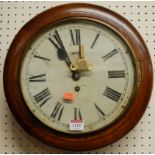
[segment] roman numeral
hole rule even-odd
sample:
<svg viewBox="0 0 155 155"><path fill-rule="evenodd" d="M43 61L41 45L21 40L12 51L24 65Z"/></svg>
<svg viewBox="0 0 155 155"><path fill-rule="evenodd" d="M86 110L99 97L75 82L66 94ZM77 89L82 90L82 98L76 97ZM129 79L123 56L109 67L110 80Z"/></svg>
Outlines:
<svg viewBox="0 0 155 155"><path fill-rule="evenodd" d="M105 92L102 94L116 102L118 102L119 99L121 95L122 94L108 87L106 87Z"/></svg>
<svg viewBox="0 0 155 155"><path fill-rule="evenodd" d="M41 75L37 75L29 77L29 82L45 82L47 80L45 78L46 74L39 74Z"/></svg>
<svg viewBox="0 0 155 155"><path fill-rule="evenodd" d="M108 78L124 78L125 76L125 71L123 70L117 70L115 71L108 71Z"/></svg>
<svg viewBox="0 0 155 155"><path fill-rule="evenodd" d="M117 49L114 49L114 50L110 52L101 58L105 59L104 60L104 61L108 59L118 53Z"/></svg>
<svg viewBox="0 0 155 155"><path fill-rule="evenodd" d="M40 104L40 107L44 105L51 97L51 95L48 89L49 88L47 88L43 90L34 96L35 101Z"/></svg>
<svg viewBox="0 0 155 155"><path fill-rule="evenodd" d="M75 45L80 45L81 40L80 33L80 29L70 29L71 40L74 46Z"/></svg>
<svg viewBox="0 0 155 155"><path fill-rule="evenodd" d="M105 114L99 107L99 106L94 103L96 110L97 108L98 113L102 115L103 116L105 116Z"/></svg>
<svg viewBox="0 0 155 155"><path fill-rule="evenodd" d="M53 111L51 115L51 117L58 120L59 122L60 120L64 109L64 105L63 107L62 104L58 102L57 102L56 106L55 106Z"/></svg>
<svg viewBox="0 0 155 155"><path fill-rule="evenodd" d="M48 37L50 38L48 38L50 42L54 45L56 49L65 49L65 48L63 44L59 34L57 30L55 30L55 35L54 33L53 38Z"/></svg>
<svg viewBox="0 0 155 155"><path fill-rule="evenodd" d="M42 60L46 62L46 63L50 61L51 60L45 57L40 56L36 53L34 56L34 58L37 58Z"/></svg>
<svg viewBox="0 0 155 155"><path fill-rule="evenodd" d="M91 46L91 48L93 48L100 35L101 34L97 34Z"/></svg>
<svg viewBox="0 0 155 155"><path fill-rule="evenodd" d="M81 112L79 108L74 108L74 120L82 120L82 117Z"/></svg>

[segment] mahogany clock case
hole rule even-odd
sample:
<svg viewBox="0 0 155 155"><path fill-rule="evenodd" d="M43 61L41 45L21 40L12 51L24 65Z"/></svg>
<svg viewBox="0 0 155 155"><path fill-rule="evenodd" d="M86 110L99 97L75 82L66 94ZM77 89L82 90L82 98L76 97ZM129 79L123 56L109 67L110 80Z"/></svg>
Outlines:
<svg viewBox="0 0 155 155"><path fill-rule="evenodd" d="M81 151L82 150L86 150L95 149L112 143L124 136L126 134L135 126L142 116L149 102L150 97L152 89L153 77L152 66L150 56L147 48L142 38L135 28L126 19L114 12L108 9L98 6L90 4L80 3L74 3L72 4L67 4L55 7L48 10L38 15L31 20L25 25L22 28L18 33L14 39L9 49L6 59L4 69L4 85L5 93L7 100L9 106L12 112L19 123L25 130L33 136L45 143L51 146L58 147L64 149ZM131 104L123 115L116 121L112 124L106 128L89 134L75 135L67 134L50 129L34 117L26 105L21 93L19 78L20 78L20 74L21 64L25 54L27 48L36 37L50 26L61 21L71 18L80 18L94 20L104 24L114 30L120 35L130 48L134 57L136 66L137 74L137 83L134 98Z"/></svg>

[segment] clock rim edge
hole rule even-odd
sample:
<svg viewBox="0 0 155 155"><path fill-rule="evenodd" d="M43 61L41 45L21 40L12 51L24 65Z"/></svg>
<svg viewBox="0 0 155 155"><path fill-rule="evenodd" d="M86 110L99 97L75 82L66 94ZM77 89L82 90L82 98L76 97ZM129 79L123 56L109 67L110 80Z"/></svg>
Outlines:
<svg viewBox="0 0 155 155"><path fill-rule="evenodd" d="M96 149L96 148L108 145L124 136L127 133L137 124L144 112L147 106L151 93L152 88L153 76L151 60L149 55L148 50L142 38L135 28L124 18L116 13L110 10L103 7L97 6L92 4L76 3L72 3L70 4L66 4L55 7L48 10L38 15L28 22L19 32L12 43L6 58L4 69L4 84L5 94L7 98L8 104L12 112L19 123L23 128L33 136L43 141L49 145L65 149L76 150L80 151L85 150ZM11 84L12 82L11 90L9 87L10 82L10 78L7 76L10 71L12 72L13 66L11 66L10 62L12 58L12 53L17 51L21 50L26 42L30 39L30 36L24 40L20 39L24 37L22 36L26 36L29 31L31 35L31 39L33 39L34 32L32 32L34 29L29 30L34 24L38 22L38 20L52 14L54 18L56 18L53 22L60 20L60 18L64 18L73 16L77 16L81 15L86 16L91 16L91 18L97 18L102 21L107 22L116 28L119 32L125 33L123 36L126 36L129 43L133 50L138 51L138 54L136 51L136 58L141 59L142 80L145 80L142 87L141 83L137 91L140 91L142 95L142 99L138 99L138 101L142 101L141 113L133 117L132 113L137 111L130 109L130 114L121 119L129 121L129 118L132 118L130 122L123 121L123 124L119 122L115 124L116 128L110 128L110 132L106 130L106 134L99 132L95 135L89 134L93 137L86 136L83 138L78 138L77 136L68 138L65 134L61 139L62 134L56 132L52 132L52 138L60 139L56 141L50 140L48 136L50 135L48 130L43 127L42 128L34 128L31 132L29 129L31 126L33 129L33 124L29 124L27 119L25 123L22 117L18 117L23 114L17 110L19 110L16 102L23 102L23 100L19 94L18 93L18 97L13 98L9 96L17 89L19 90L19 86L18 82L19 78L17 76L19 69L14 66L14 70L17 69L16 71L11 78L13 78ZM135 44L131 39L136 40L136 43L139 43L138 50ZM136 102L137 103L133 103L132 109L140 105ZM17 54L15 58L18 62L19 57L18 52ZM124 32L120 30L121 28L124 30L128 29L128 32ZM113 131L119 128L119 134ZM125 127L120 130L120 125L125 125ZM149 81L149 87L146 86L146 81ZM42 29L43 24L39 25L39 29ZM148 93L141 88L147 88ZM45 136L43 133L43 131L49 133ZM110 137L105 140L103 140L105 136ZM129 31L131 32L128 37L125 35L129 33ZM45 22L46 24L50 21L45 20ZM17 45L19 41L22 44ZM33 118L29 117L31 122ZM118 25L122 27L118 29ZM38 126L37 122L34 124ZM58 17L61 13L61 15L58 19ZM147 72L147 75L143 74ZM93 139L93 145L91 144ZM11 104L13 100L13 105ZM113 134L111 136L112 130ZM105 16L108 15L108 18ZM20 96L20 100L19 101L19 96ZM59 13L57 12L59 9ZM100 139L102 136L102 140Z"/></svg>

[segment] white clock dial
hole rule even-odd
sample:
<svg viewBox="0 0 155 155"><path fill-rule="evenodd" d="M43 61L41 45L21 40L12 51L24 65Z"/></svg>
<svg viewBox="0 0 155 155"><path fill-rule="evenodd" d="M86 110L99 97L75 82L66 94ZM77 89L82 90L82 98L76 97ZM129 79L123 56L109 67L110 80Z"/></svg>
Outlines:
<svg viewBox="0 0 155 155"><path fill-rule="evenodd" d="M64 21L51 27L36 38L34 42L29 47L27 51L21 67L20 82L23 97L30 111L43 123L53 129L67 133L78 134L92 132L105 127L112 123L119 117L120 117L130 104L130 100L132 96L135 79L133 59L131 52L128 46L119 36L115 31L94 21L74 19L74 20ZM73 131L69 130L69 120L84 120L84 129L81 131Z"/></svg>

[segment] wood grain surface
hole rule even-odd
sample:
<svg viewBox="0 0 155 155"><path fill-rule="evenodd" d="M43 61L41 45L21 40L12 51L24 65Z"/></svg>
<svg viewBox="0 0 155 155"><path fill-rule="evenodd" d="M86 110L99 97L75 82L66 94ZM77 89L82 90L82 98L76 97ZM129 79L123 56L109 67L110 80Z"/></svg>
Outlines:
<svg viewBox="0 0 155 155"><path fill-rule="evenodd" d="M55 7L48 10L38 15L26 24L18 33L12 43L8 52L5 63L4 72L4 84L5 94L10 108L15 117L22 127L29 133L33 136L45 143L52 146L70 150L79 150L77 151L95 149L110 144L115 141L119 139L131 130L135 126L142 116L146 108L149 101L152 89L153 75L152 70L152 66L148 50L143 40L135 28L125 19L121 16L114 12L108 9L98 6L90 4L79 3L75 4L68 4ZM25 102L22 96L20 86L20 72L21 66L25 53L27 49L31 43L40 33L44 31L50 26L54 24L63 20L69 20L69 18L76 18L74 17L87 18L93 21L94 20L100 21L115 30L118 34L122 34L121 35L130 48L135 61L136 72L136 81L134 94L134 98L131 104L121 118L116 121L110 126L102 130L88 134L82 135L77 135L65 134L54 130L49 128L42 123L36 118L33 115L27 107ZM139 62L139 65L136 63Z"/></svg>

